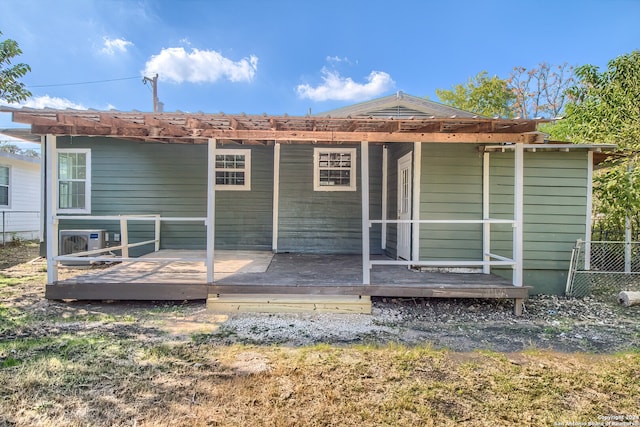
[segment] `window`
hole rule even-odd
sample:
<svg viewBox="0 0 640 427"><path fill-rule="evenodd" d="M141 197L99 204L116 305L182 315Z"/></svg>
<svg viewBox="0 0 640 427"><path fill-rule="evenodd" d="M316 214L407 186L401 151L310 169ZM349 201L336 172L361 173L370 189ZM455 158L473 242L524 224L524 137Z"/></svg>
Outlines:
<svg viewBox="0 0 640 427"><path fill-rule="evenodd" d="M9 207L9 200L10 172L10 168L7 166L0 166L0 207Z"/></svg>
<svg viewBox="0 0 640 427"><path fill-rule="evenodd" d="M88 149L60 149L58 152L58 210L65 213L90 213L91 209L91 151Z"/></svg>
<svg viewBox="0 0 640 427"><path fill-rule="evenodd" d="M314 191L356 191L356 148L314 148Z"/></svg>
<svg viewBox="0 0 640 427"><path fill-rule="evenodd" d="M251 190L250 182L251 162L251 150L247 149L216 149L215 154L215 178L216 190Z"/></svg>

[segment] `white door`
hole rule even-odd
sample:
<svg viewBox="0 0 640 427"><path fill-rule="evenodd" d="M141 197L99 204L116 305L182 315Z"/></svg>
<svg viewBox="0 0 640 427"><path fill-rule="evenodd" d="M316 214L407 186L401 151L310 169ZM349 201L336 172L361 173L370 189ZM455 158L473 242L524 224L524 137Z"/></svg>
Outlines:
<svg viewBox="0 0 640 427"><path fill-rule="evenodd" d="M397 219L402 220L411 220L412 208L412 153L408 153L398 160L398 184ZM400 223L397 227L397 257L407 260L411 260L411 235L412 225L409 223Z"/></svg>

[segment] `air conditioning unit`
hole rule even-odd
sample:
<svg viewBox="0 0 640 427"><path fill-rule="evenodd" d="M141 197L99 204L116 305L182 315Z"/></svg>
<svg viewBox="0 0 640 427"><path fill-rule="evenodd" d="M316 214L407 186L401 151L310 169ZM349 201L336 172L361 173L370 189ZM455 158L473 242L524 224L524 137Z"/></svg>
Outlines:
<svg viewBox="0 0 640 427"><path fill-rule="evenodd" d="M105 248L106 238L106 230L92 229L94 230L61 230L59 233L59 255L71 255L75 253ZM86 265L90 263L88 259L87 261L62 261L61 263L65 265Z"/></svg>

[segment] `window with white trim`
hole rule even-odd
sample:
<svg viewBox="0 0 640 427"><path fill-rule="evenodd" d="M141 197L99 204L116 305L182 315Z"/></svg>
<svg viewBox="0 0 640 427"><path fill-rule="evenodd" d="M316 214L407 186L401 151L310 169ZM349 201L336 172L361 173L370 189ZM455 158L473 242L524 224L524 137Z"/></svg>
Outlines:
<svg viewBox="0 0 640 427"><path fill-rule="evenodd" d="M7 166L0 166L0 207L8 208L10 204L9 202L10 198L10 168Z"/></svg>
<svg viewBox="0 0 640 427"><path fill-rule="evenodd" d="M356 148L314 148L314 191L356 191Z"/></svg>
<svg viewBox="0 0 640 427"><path fill-rule="evenodd" d="M215 149L215 186L216 190L228 190L247 191L251 189L251 149Z"/></svg>
<svg viewBox="0 0 640 427"><path fill-rule="evenodd" d="M87 149L58 149L57 154L58 205L58 210L62 213L91 213L91 150Z"/></svg>

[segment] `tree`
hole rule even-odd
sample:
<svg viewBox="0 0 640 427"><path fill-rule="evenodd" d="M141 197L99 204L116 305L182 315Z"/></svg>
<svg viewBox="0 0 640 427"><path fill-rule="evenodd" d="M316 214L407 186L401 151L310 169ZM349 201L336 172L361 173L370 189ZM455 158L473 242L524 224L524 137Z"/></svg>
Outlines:
<svg viewBox="0 0 640 427"><path fill-rule="evenodd" d="M632 225L637 232L639 224L637 214L640 209L640 50L611 59L606 70L601 72L595 65L584 65L576 69L577 83L566 91L571 100L566 107L564 119L550 129L553 138L578 142L591 142L616 143L622 157L610 160L602 170L594 178L594 209L609 227L623 229L627 217L633 221Z"/></svg>
<svg viewBox="0 0 640 427"><path fill-rule="evenodd" d="M567 89L575 83L573 75L573 67L565 63L558 65L551 65L543 61L535 68L528 70L524 67L515 67L507 80L508 87L514 93L515 99L512 106L514 115L523 118L534 118L541 117L554 118L559 117L565 105Z"/></svg>
<svg viewBox="0 0 640 427"><path fill-rule="evenodd" d="M35 158L40 158L40 153L33 149L25 149L18 146L9 142L4 141L0 141L0 152L4 152L12 154L16 154L28 157Z"/></svg>
<svg viewBox="0 0 640 427"><path fill-rule="evenodd" d="M22 63L12 65L12 59L22 54L22 51L15 40L8 39L0 42L0 100L4 100L11 103L23 101L31 96L31 92L27 90L24 84L18 80L32 70L29 65Z"/></svg>
<svg viewBox="0 0 640 427"><path fill-rule="evenodd" d="M489 77L487 71L482 71L474 77L469 79L466 84L460 84L453 86L451 90L436 89L436 93L440 101L445 104L484 116L491 117L509 117L512 115L511 104L515 98L513 94L507 87L507 82L495 76Z"/></svg>

